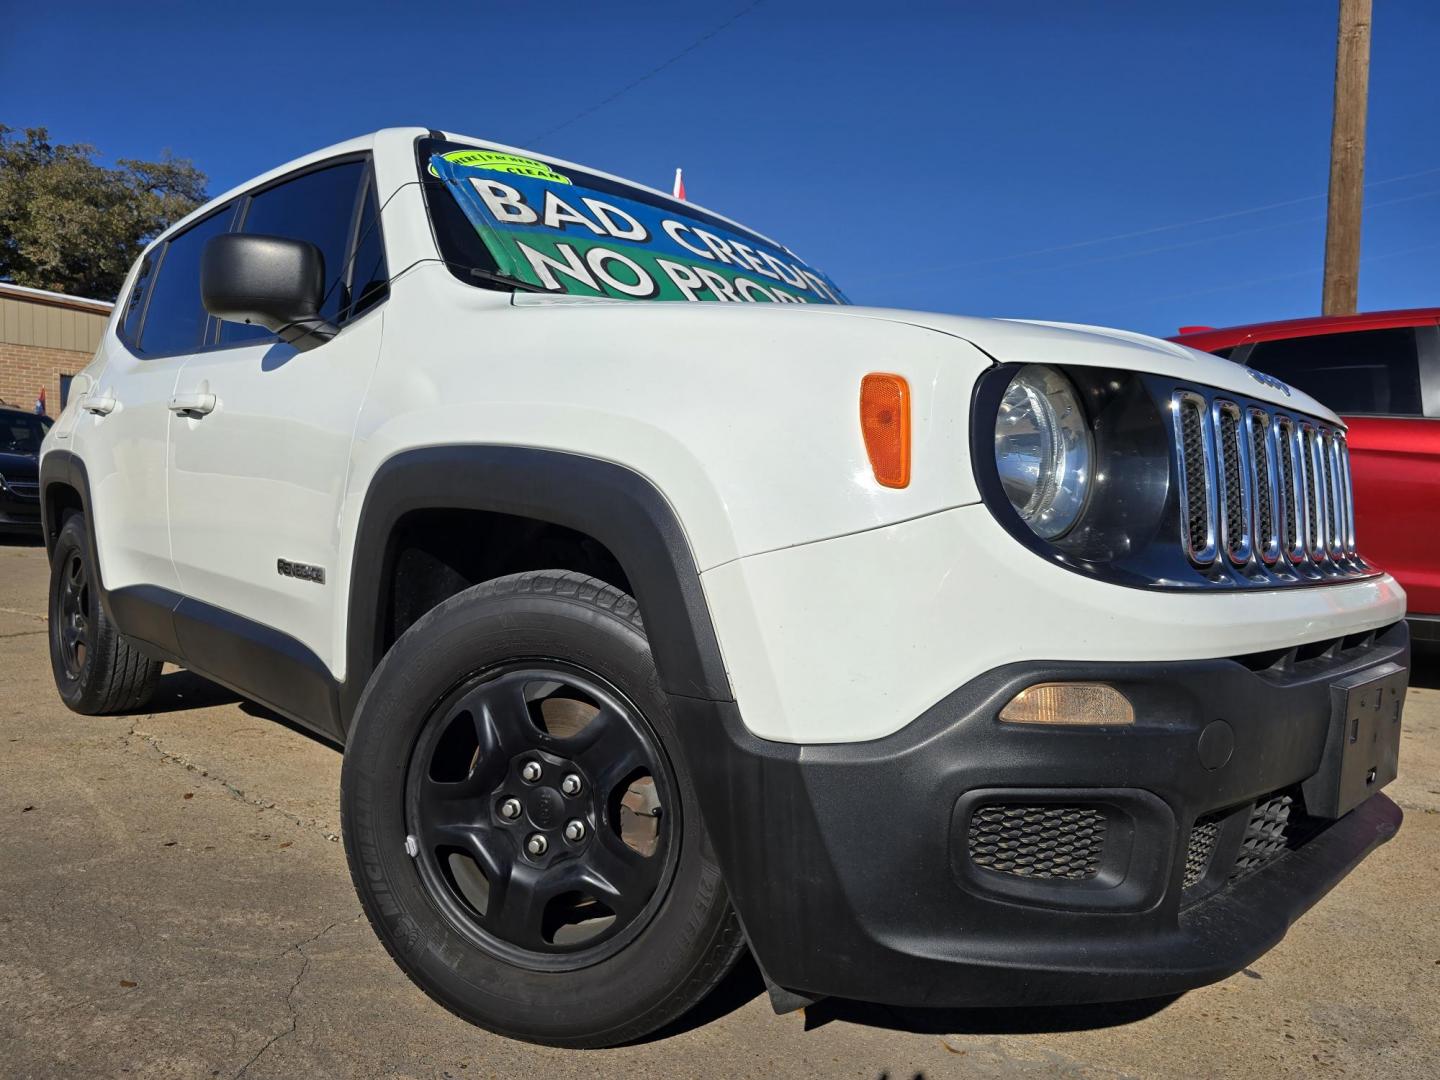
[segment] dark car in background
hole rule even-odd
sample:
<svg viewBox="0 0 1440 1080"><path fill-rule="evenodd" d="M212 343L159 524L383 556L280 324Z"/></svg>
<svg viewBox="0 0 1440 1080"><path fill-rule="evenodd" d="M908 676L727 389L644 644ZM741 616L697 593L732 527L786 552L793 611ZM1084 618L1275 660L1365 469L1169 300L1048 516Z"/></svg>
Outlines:
<svg viewBox="0 0 1440 1080"><path fill-rule="evenodd" d="M1440 643L1440 547L1433 538L1440 534L1440 307L1298 319L1227 328L1184 327L1172 341L1217 354L1309 393L1341 415L1348 426L1358 541L1362 555L1397 578L1407 592L1413 639Z"/></svg>
<svg viewBox="0 0 1440 1080"><path fill-rule="evenodd" d="M38 475L38 456L42 442L52 423L50 418L0 404L0 534L23 532L39 534L41 527Z"/></svg>

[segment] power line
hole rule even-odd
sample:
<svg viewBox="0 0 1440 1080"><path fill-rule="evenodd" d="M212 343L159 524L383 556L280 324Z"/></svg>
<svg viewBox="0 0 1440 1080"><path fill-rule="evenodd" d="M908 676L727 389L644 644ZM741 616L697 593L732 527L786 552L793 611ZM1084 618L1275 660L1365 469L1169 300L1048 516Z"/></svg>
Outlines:
<svg viewBox="0 0 1440 1080"><path fill-rule="evenodd" d="M765 0L755 0L750 4L699 37L679 52L594 105L585 109L566 120L538 134L527 138L525 143L534 143L555 133L572 124L589 116L612 103L630 91L676 63L703 45L760 5Z"/></svg>
<svg viewBox="0 0 1440 1080"><path fill-rule="evenodd" d="M854 279L866 282L871 282L919 276L933 273L1001 264L1042 255L1053 254L1228 220L1325 199L1326 195L1321 193L1158 226L1005 255L920 268L914 268L889 274L876 275ZM1440 173L1440 166L1365 184L1366 189L1392 184Z"/></svg>
<svg viewBox="0 0 1440 1080"><path fill-rule="evenodd" d="M1218 293L1263 284L1316 275L1317 269L1312 268L1304 270L1227 283L1220 286L1203 289L1152 297L1134 302L1138 304L1150 304ZM1360 259L1361 264L1368 264L1420 251L1435 249L1438 245L1434 243L1427 243L1408 247L1378 255L1365 256Z"/></svg>
<svg viewBox="0 0 1440 1080"><path fill-rule="evenodd" d="M1130 251L1098 256L1058 266L1026 267L1003 271L1008 276L1020 276L1049 273L1066 273L1089 266L1108 263L1201 246L1236 238L1264 233L1325 220L1324 213L1299 219L1257 226L1190 240L1154 246ZM1440 189L1431 189L1419 193L1366 203L1366 211L1393 205L1411 202L1440 195Z"/></svg>

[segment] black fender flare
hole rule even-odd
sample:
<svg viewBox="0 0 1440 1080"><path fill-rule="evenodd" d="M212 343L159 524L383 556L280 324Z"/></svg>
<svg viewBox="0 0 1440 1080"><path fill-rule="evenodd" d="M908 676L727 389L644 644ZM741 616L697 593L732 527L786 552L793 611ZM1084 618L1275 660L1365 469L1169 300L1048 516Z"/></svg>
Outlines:
<svg viewBox="0 0 1440 1080"><path fill-rule="evenodd" d="M105 585L97 549L96 528L88 472L82 459L72 451L55 449L41 457L39 473L42 530L48 561L53 559L56 543L64 523L54 496L54 488L65 487L75 492L80 502L80 510L87 522L87 555L94 586L105 614L118 625L111 594Z"/></svg>
<svg viewBox="0 0 1440 1080"><path fill-rule="evenodd" d="M91 514L88 474L82 460L71 451L55 449L44 454L40 461L39 480L41 495L41 513L43 534L48 558L52 556L62 522L56 519L55 511L50 494L51 487L66 486L76 491L81 502L83 512L88 519Z"/></svg>
<svg viewBox="0 0 1440 1080"><path fill-rule="evenodd" d="M383 653L379 582L388 578L397 523L410 512L429 509L479 510L525 517L576 530L603 544L620 564L636 594L664 689L672 696L717 701L731 700L731 691L689 543L673 507L649 480L623 465L565 451L485 444L429 446L402 451L384 461L369 483L357 525L350 576L346 679L341 688L341 715L347 729L364 688Z"/></svg>
<svg viewBox="0 0 1440 1080"><path fill-rule="evenodd" d="M97 525L87 470L82 457L70 451L57 449L49 452L41 460L40 475L42 526L48 559L53 558L56 541L63 526L52 493L53 487L64 486L76 492L87 524L87 555L94 587L106 616L127 635L136 639L158 658L175 661L180 651L163 590L142 586L112 592L105 584L98 554Z"/></svg>

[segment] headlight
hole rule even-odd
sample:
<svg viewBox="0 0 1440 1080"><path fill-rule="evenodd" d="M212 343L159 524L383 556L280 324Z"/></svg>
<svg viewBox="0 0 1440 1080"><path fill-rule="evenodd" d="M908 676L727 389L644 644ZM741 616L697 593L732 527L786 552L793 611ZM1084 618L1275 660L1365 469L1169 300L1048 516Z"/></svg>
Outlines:
<svg viewBox="0 0 1440 1080"><path fill-rule="evenodd" d="M1093 453L1090 432L1081 403L1069 381L1059 371L1040 365L1026 365L1017 372L1005 391L996 418L994 454L1001 485L1018 514L1039 537L1049 540L1062 536L1074 525L1084 508L1089 488Z"/></svg>

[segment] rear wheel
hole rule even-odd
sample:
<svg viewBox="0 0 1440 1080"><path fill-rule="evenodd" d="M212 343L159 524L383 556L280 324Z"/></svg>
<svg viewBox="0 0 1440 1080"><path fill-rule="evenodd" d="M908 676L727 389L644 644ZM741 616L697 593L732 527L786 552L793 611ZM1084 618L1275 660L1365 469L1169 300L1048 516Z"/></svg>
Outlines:
<svg viewBox="0 0 1440 1080"><path fill-rule="evenodd" d="M141 653L110 621L101 604L83 516L74 514L65 521L52 554L49 605L49 636L53 675L61 698L71 710L88 715L137 711L150 701L157 687L162 664Z"/></svg>
<svg viewBox="0 0 1440 1080"><path fill-rule="evenodd" d="M372 925L398 963L420 987L455 1013L491 1030L527 1040L570 1046L614 1045L644 1036L689 1009L726 973L744 946L696 807L694 788L678 755L668 709L633 600L598 580L561 570L506 577L465 591L427 614L396 643L366 688L347 747L342 782L342 818L351 872Z"/></svg>

